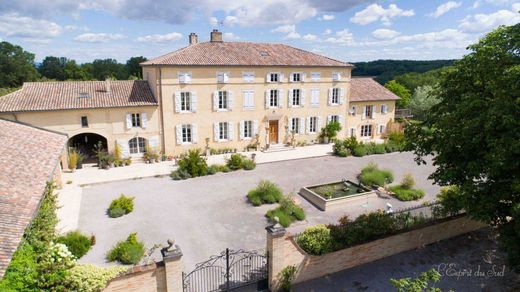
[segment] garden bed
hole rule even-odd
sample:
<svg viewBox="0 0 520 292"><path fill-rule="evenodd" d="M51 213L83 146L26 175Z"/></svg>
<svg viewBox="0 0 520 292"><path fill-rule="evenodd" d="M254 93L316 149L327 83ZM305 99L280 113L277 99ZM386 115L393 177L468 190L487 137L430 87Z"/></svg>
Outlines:
<svg viewBox="0 0 520 292"><path fill-rule="evenodd" d="M353 182L346 180L348 181L334 182L323 184L310 186L301 188L299 194L319 209L325 211L329 208L343 206L359 201L377 197L376 192Z"/></svg>

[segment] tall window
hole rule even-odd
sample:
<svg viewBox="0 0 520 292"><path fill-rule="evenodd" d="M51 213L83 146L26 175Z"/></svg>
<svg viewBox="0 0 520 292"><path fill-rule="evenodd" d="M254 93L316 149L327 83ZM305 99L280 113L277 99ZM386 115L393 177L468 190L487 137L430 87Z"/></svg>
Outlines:
<svg viewBox="0 0 520 292"><path fill-rule="evenodd" d="M331 115L330 118L330 122L335 122L339 123L340 122L339 120L339 116L337 115Z"/></svg>
<svg viewBox="0 0 520 292"><path fill-rule="evenodd" d="M373 116L372 106L371 105L367 105L366 107L365 105L365 117L368 118L372 118Z"/></svg>
<svg viewBox="0 0 520 292"><path fill-rule="evenodd" d="M333 88L332 91L331 103L334 104L339 104L339 88Z"/></svg>
<svg viewBox="0 0 520 292"><path fill-rule="evenodd" d="M362 125L361 128L361 137L371 137L372 135L372 125Z"/></svg>
<svg viewBox="0 0 520 292"><path fill-rule="evenodd" d="M88 127L88 120L87 116L82 116L81 119L81 126L84 128Z"/></svg>
<svg viewBox="0 0 520 292"><path fill-rule="evenodd" d="M183 125L182 126L182 142L185 143L192 143L192 129L191 125L187 124Z"/></svg>
<svg viewBox="0 0 520 292"><path fill-rule="evenodd" d="M218 94L218 109L228 109L228 95L227 91L219 91Z"/></svg>
<svg viewBox="0 0 520 292"><path fill-rule="evenodd" d="M271 90L270 91L270 99L269 103L270 107L278 107L278 90L273 89Z"/></svg>
<svg viewBox="0 0 520 292"><path fill-rule="evenodd" d="M243 109L247 110L251 110L254 109L254 91L252 90L244 90L243 93Z"/></svg>
<svg viewBox="0 0 520 292"><path fill-rule="evenodd" d="M301 89L293 89L292 92L292 105L295 106L301 106Z"/></svg>
<svg viewBox="0 0 520 292"><path fill-rule="evenodd" d="M227 140L229 139L228 130L228 123L226 122L220 122L219 125L219 140Z"/></svg>
<svg viewBox="0 0 520 292"><path fill-rule="evenodd" d="M270 73L269 76L269 82L279 82L280 80L280 74L278 73Z"/></svg>
<svg viewBox="0 0 520 292"><path fill-rule="evenodd" d="M190 92L181 92L181 111L191 111L191 99Z"/></svg>
<svg viewBox="0 0 520 292"><path fill-rule="evenodd" d="M136 137L129 140L129 148L130 154L141 154L145 153L146 145L146 141L144 138L140 137Z"/></svg>
<svg viewBox="0 0 520 292"><path fill-rule="evenodd" d="M386 104L382 104L380 108L380 112L383 114L386 114L388 111L388 106Z"/></svg>
<svg viewBox="0 0 520 292"><path fill-rule="evenodd" d="M139 113L133 113L135 114L131 114L132 127L141 127L141 117Z"/></svg>
<svg viewBox="0 0 520 292"><path fill-rule="evenodd" d="M253 138L253 121L244 121L243 137L246 138Z"/></svg>
<svg viewBox="0 0 520 292"><path fill-rule="evenodd" d="M318 118L316 117L310 117L309 120L309 133L316 133L317 131L317 123Z"/></svg>
<svg viewBox="0 0 520 292"><path fill-rule="evenodd" d="M300 133L300 119L298 118L292 118L291 121L291 131L295 132L296 133Z"/></svg>

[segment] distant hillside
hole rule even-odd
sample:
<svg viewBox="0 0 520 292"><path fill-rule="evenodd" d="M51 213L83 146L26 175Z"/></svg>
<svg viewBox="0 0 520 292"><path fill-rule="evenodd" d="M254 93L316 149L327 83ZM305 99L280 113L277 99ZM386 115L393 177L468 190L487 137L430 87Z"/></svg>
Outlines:
<svg viewBox="0 0 520 292"><path fill-rule="evenodd" d="M455 60L442 60L422 61L400 60L378 60L376 61L352 63L356 66L351 74L354 76L375 76L377 81L382 84L384 84L388 81L394 79L394 77L400 75L412 72L422 73L425 72L443 67L452 65Z"/></svg>

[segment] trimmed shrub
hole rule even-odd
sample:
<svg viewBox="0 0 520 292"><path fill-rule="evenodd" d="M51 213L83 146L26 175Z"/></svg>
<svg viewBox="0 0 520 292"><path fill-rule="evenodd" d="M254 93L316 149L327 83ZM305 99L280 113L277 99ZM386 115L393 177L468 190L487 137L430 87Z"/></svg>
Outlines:
<svg viewBox="0 0 520 292"><path fill-rule="evenodd" d="M220 169L219 170L219 166L214 164L215 165L210 165L207 170L207 174L209 175L212 175L218 173Z"/></svg>
<svg viewBox="0 0 520 292"><path fill-rule="evenodd" d="M230 168L226 165L219 165L219 171L225 173L227 173L231 171Z"/></svg>
<svg viewBox="0 0 520 292"><path fill-rule="evenodd" d="M363 144L365 148L367 156L368 155L370 155L375 154L375 150L376 144L374 142L370 142L370 143Z"/></svg>
<svg viewBox="0 0 520 292"><path fill-rule="evenodd" d="M362 169L362 170L358 178L362 184L370 187L375 186L383 186L387 183L391 183L393 181L394 177L391 171L387 170L380 170L375 164L371 163Z"/></svg>
<svg viewBox="0 0 520 292"><path fill-rule="evenodd" d="M60 243L65 244L70 252L74 255L76 259L80 258L88 252L91 247L92 243L91 239L87 236L83 234L78 231L71 231L57 238L57 242Z"/></svg>
<svg viewBox="0 0 520 292"><path fill-rule="evenodd" d="M187 153L183 153L178 161L178 167L179 165L178 171L184 171L188 173L192 177L203 176L207 174L207 165L206 160L201 154L200 149L191 149ZM187 178L189 177L184 176Z"/></svg>
<svg viewBox="0 0 520 292"><path fill-rule="evenodd" d="M118 261L123 264L137 264L141 259L144 255L145 250L144 247L144 243L137 240L137 233L131 233L125 241L120 241L108 252L107 256L107 260L111 262L114 261Z"/></svg>
<svg viewBox="0 0 520 292"><path fill-rule="evenodd" d="M332 251L331 247L332 239L329 228L324 225L317 225L310 227L306 228L304 232L297 238L297 242L300 247L307 252L313 255L319 255L327 253Z"/></svg>
<svg viewBox="0 0 520 292"><path fill-rule="evenodd" d="M357 157L361 157L367 155L367 151L364 145L363 144L359 144L361 145L356 146L352 152L353 156Z"/></svg>
<svg viewBox="0 0 520 292"><path fill-rule="evenodd" d="M112 201L108 209L108 215L112 218L120 217L133 211L134 207L134 202L133 204L134 197L127 197L122 194L121 194L119 198Z"/></svg>
<svg viewBox="0 0 520 292"><path fill-rule="evenodd" d="M417 200L423 198L425 194L423 190L417 189L410 189L402 187L402 185L396 185L398 186L393 186L389 188L394 194L394 195L398 200L403 201L408 201Z"/></svg>
<svg viewBox="0 0 520 292"><path fill-rule="evenodd" d="M247 195L248 199L254 206L258 206L262 204L271 204L279 202L282 198L283 194L281 190L275 183L265 180L261 180L255 189L250 190Z"/></svg>
<svg viewBox="0 0 520 292"><path fill-rule="evenodd" d="M350 150L345 147L344 142L345 141L338 140L334 143L333 148L333 154L337 156L344 157L345 157L349 156L350 152Z"/></svg>
<svg viewBox="0 0 520 292"><path fill-rule="evenodd" d="M67 278L68 291L97 292L105 288L109 280L114 278L128 269L127 267L119 266L114 266L105 268L90 264L80 264L82 265L77 265L70 269Z"/></svg>
<svg viewBox="0 0 520 292"><path fill-rule="evenodd" d="M389 153L393 152L402 151L402 147L398 144L397 143L392 141L388 141L388 142L384 144L386 149L386 152Z"/></svg>
<svg viewBox="0 0 520 292"><path fill-rule="evenodd" d="M242 169L243 167L244 159L245 161L246 157L240 154L235 154L237 153L233 154L226 160L226 164L231 170L235 170Z"/></svg>
<svg viewBox="0 0 520 292"><path fill-rule="evenodd" d="M243 163L243 166L244 170L252 170L256 168L256 163L251 159L245 159Z"/></svg>

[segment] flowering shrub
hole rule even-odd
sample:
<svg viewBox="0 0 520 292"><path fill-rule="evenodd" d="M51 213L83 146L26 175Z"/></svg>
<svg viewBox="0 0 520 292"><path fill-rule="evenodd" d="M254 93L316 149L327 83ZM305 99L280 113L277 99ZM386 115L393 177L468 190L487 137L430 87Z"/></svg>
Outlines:
<svg viewBox="0 0 520 292"><path fill-rule="evenodd" d="M81 265L77 265L71 269L68 277L69 285L69 290L74 291L93 292L102 290L106 286L108 281L114 278L127 270L127 267L117 266L110 267L106 268L100 267L90 264L83 264Z"/></svg>

